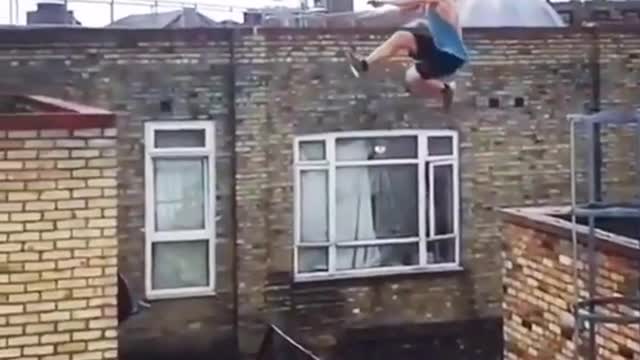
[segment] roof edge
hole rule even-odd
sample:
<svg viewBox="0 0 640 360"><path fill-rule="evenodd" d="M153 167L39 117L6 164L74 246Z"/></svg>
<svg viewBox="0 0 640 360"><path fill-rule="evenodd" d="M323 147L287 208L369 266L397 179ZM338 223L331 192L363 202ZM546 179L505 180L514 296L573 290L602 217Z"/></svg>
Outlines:
<svg viewBox="0 0 640 360"><path fill-rule="evenodd" d="M108 128L116 126L116 114L106 110L90 106L41 95L7 95L35 105L43 110L30 113L0 113L0 130L30 130L53 129L65 129L69 130L93 128Z"/></svg>
<svg viewBox="0 0 640 360"><path fill-rule="evenodd" d="M297 28L260 26L256 27L245 26L212 28L208 27L177 29L165 29L114 27L104 28L71 27L0 27L0 48L44 47L69 46L114 46L134 47L143 42L161 42L165 43L180 42L205 45L212 41L228 41L234 36L250 35L281 36L317 36L346 35L355 38L389 34L399 29L398 27L367 27ZM585 35L594 30L581 27L505 27L501 28L464 28L465 36L469 39L532 40ZM640 26L628 25L619 25L600 26L597 31L602 34L626 34L631 35L640 34Z"/></svg>
<svg viewBox="0 0 640 360"><path fill-rule="evenodd" d="M498 211L502 216L504 222L532 229L554 235L565 241L572 241L572 230L573 226L572 222L555 217L553 215L570 215L571 206L538 206L536 207L515 207L498 209ZM640 245L638 241L634 239L599 229L596 229L596 245L599 250L610 251L626 257L636 257L640 255ZM588 242L589 238L589 227L584 225L576 224L575 227L578 242L585 246Z"/></svg>

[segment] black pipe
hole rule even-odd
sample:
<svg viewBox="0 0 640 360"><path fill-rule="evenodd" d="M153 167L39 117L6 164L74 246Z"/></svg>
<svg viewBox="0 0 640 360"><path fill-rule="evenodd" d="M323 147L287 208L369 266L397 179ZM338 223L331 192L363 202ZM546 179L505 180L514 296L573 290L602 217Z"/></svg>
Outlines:
<svg viewBox="0 0 640 360"><path fill-rule="evenodd" d="M596 24L590 28L592 39L592 49L590 59L590 69L592 80L592 92L590 108L590 113L596 113L601 111L601 78L600 55L599 32ZM602 160L601 137L601 129L599 123L594 123L592 131L592 139L593 162L591 171L593 172L591 181L589 199L591 203L602 201Z"/></svg>
<svg viewBox="0 0 640 360"><path fill-rule="evenodd" d="M236 148L237 137L236 136L236 107L235 86L236 80L235 76L236 72L235 59L235 37L236 31L233 29L227 29L227 38L230 56L229 61L229 70L226 75L227 81L228 106L227 128L230 135L232 149L230 158L231 166L230 173L231 179L230 204L231 208L230 215L232 249L231 270L232 281L233 321L233 343L236 360L240 358L239 339L239 317L238 313L239 309L238 302L238 249L237 233L238 225L237 217L236 178L237 168L236 161L237 157Z"/></svg>
<svg viewBox="0 0 640 360"><path fill-rule="evenodd" d="M602 179L601 175L602 167L601 140L600 123L593 123L592 128L588 129L590 142L589 165L589 203L598 202L602 200ZM587 28L591 35L591 43L592 47L590 57L590 70L592 79L591 100L589 113L598 113L601 109L601 79L599 34L596 24L591 24ZM597 268L596 248L595 244L596 240L595 230L596 220L593 216L589 216L588 262L589 266L588 291L590 300L597 296L596 291ZM596 327L596 321L589 320L589 327L588 360L597 360ZM589 313L595 314L595 305L589 304Z"/></svg>

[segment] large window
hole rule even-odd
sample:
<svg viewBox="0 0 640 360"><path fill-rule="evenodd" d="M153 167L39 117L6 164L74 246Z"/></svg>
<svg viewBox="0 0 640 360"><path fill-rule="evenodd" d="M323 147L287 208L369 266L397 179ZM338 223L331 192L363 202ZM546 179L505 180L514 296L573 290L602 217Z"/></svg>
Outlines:
<svg viewBox="0 0 640 360"><path fill-rule="evenodd" d="M212 122L189 121L187 122L157 122L145 124L145 184L146 202L145 217L146 251L145 271L147 296L155 298L204 295L214 293L215 210L214 131Z"/></svg>
<svg viewBox="0 0 640 360"><path fill-rule="evenodd" d="M458 146L457 133L453 131L401 131L374 131L351 133L337 133L299 137L294 144L296 201L295 208L295 260L296 278L300 280L318 278L365 275L380 273L452 269L459 264L458 175Z"/></svg>

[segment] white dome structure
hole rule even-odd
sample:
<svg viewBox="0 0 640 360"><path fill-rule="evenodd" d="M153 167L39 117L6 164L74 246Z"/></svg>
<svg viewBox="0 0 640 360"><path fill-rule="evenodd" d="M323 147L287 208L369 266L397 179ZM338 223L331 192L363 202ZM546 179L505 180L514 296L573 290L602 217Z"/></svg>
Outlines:
<svg viewBox="0 0 640 360"><path fill-rule="evenodd" d="M566 26L562 18L546 0L458 0L460 8L460 20L463 27L562 27Z"/></svg>
<svg viewBox="0 0 640 360"><path fill-rule="evenodd" d="M539 27L562 27L566 26L562 18L546 0L457 0L458 4L461 24L466 28ZM391 27L417 27L426 25L426 19L423 11L404 11L392 6L385 6L377 9L370 9L356 12L324 14L307 17L310 27L376 27L380 28Z"/></svg>

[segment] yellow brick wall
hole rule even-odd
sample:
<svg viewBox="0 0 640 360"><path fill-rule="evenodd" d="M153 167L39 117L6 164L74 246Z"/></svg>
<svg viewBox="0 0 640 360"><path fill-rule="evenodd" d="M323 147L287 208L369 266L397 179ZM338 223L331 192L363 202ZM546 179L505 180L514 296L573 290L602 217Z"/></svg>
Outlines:
<svg viewBox="0 0 640 360"><path fill-rule="evenodd" d="M116 129L85 129L81 130L0 131L0 359L45 360L117 359L117 244Z"/></svg>

